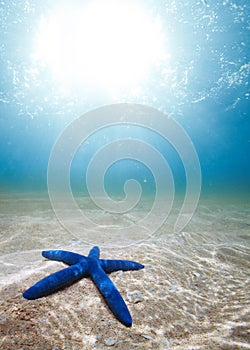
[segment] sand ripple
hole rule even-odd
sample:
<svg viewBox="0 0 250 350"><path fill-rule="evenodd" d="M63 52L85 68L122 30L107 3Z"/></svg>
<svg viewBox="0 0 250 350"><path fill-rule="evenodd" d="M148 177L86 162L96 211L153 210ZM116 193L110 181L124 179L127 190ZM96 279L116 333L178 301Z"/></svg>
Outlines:
<svg viewBox="0 0 250 350"><path fill-rule="evenodd" d="M133 317L133 325L131 329L124 328L112 315L93 284L89 279L84 279L68 288L48 297L33 301L28 301L22 298L22 292L39 279L62 268L63 264L44 260L39 253L44 248L61 248L87 253L89 247L72 238L59 227L50 212L45 210L34 215L26 212L25 216L17 210L15 216L3 215L0 244L1 250L1 315L0 319L1 339L0 347L4 349L37 349L41 350L84 349L106 349L110 343L116 349L250 349L250 246L249 209L243 205L220 205L209 202L201 204L191 223L180 234L171 234L163 226L151 240L119 250L106 247L101 252L104 258L126 258L138 261L146 265L144 270L124 273L118 272L110 275L125 299L128 292L139 291L143 299L137 303L126 301Z"/></svg>

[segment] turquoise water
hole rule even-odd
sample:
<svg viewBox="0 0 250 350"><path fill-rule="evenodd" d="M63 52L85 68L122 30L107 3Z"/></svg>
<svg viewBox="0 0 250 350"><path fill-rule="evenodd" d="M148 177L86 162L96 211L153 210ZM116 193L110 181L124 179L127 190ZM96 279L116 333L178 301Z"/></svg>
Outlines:
<svg viewBox="0 0 250 350"><path fill-rule="evenodd" d="M41 23L57 12L67 16L73 8L84 10L92 1L0 1L0 241L1 345L5 349L95 349L104 349L110 337L116 349L249 349L249 287L250 227L249 214L250 178L249 55L249 7L246 1L134 1L161 25L165 55L152 63L145 77L133 84L109 90L109 81L89 83L86 67L82 65L75 74L74 68L81 59L63 66L64 61L57 58L58 69L62 66L66 77L59 77L48 63L38 60L34 54ZM126 300L134 321L132 329L125 329L113 318L90 282L86 279L50 297L29 303L22 298L23 291L41 278L64 267L60 264L42 260L42 249L68 249L85 255L92 245L100 245L102 257L137 260L146 266L142 272L110 275ZM117 57L116 46L98 44L106 49L100 57L89 57L97 64L96 72L107 58ZM80 40L71 59L92 52L91 30L87 41ZM141 292L144 300L136 305L126 299L127 293L136 290ZM143 48L143 35L130 53L128 61L136 62L137 48ZM67 40L69 33L65 29L63 38L65 58L72 47ZM118 2L103 2L116 17ZM46 41L60 25L59 19L51 27ZM95 22L95 45L102 31ZM103 9L98 15L101 22L108 16ZM112 70L106 61L107 74L112 79ZM116 70L119 79L125 78L123 73ZM132 16L127 23L134 23Z"/></svg>
<svg viewBox="0 0 250 350"><path fill-rule="evenodd" d="M54 144L67 125L80 116L94 108L118 102L146 104L160 110L169 115L181 125L188 134L198 154L202 172L202 190L216 192L222 188L226 191L240 191L249 193L250 165L248 158L250 148L249 133L249 9L245 1L204 2L202 1L189 5L184 2L159 1L155 4L147 0L144 5L151 15L161 19L167 54L171 57L170 61L162 59L156 67L152 66L147 80L141 82L139 92L134 96L129 88L122 90L118 97L113 97L103 88L91 89L82 82L79 90L72 89L67 93L63 93L59 82L55 80L49 68L34 60L33 53L40 19L60 7L60 2L55 1L53 5L48 1L29 1L24 6L22 1L1 2L1 48L0 115L1 131L0 146L1 154L0 173L1 189L46 190L47 165ZM84 156L72 163L72 186L84 186L82 179L79 180L79 173L84 174L87 162L95 150L107 141L118 139L125 131L118 126L90 139L91 147L86 147ZM178 156L156 135L148 135L145 129L132 128L124 133L131 137L138 137L159 147L160 151L170 164L178 185L182 186L185 180ZM145 191L153 191L153 180L145 167L138 165L137 171L133 163L124 161L113 168L114 180L107 181L110 189L110 182L120 187L123 180L120 175L138 178L143 187L142 176L149 177Z"/></svg>

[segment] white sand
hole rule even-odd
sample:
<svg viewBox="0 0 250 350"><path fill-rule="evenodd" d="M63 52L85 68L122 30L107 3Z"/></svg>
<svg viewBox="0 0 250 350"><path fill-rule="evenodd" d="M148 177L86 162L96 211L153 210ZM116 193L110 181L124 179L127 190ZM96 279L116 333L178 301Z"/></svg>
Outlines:
<svg viewBox="0 0 250 350"><path fill-rule="evenodd" d="M167 224L159 229L152 239L120 249L118 247L119 238L113 236L107 241L115 244L115 248L109 248L108 244L101 246L101 257L106 258L131 259L145 264L144 270L121 273L117 272L109 275L125 299L128 292L138 290L142 293L143 300L135 304L126 300L129 309L133 318L133 328L126 328L115 319L93 284L89 279L85 279L53 295L34 301L29 301L22 298L22 292L41 278L62 268L64 264L44 260L41 255L42 249L66 249L87 254L90 247L63 229L55 217L46 197L30 195L1 196L0 207L1 222L0 254L1 265L0 278L1 322L0 349L39 349L43 350L84 349L132 349L250 349L250 209L248 203L232 199L213 199L201 201L195 215L183 232L176 234L170 233ZM85 208L89 214L102 220L102 229L108 232L109 225L126 225L131 216L113 216L106 213L98 213L95 208ZM98 232L91 232L91 241L101 245L103 239ZM133 237L128 237L125 242L133 242ZM135 231L134 242L137 242Z"/></svg>

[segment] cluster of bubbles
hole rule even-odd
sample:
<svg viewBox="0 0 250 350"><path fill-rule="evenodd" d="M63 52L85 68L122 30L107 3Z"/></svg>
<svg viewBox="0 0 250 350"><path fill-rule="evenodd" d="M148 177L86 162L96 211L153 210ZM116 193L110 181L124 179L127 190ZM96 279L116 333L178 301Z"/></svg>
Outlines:
<svg viewBox="0 0 250 350"><path fill-rule="evenodd" d="M50 2L28 1L2 1L0 5L1 31L2 43L0 48L2 64L0 101L5 104L14 103L17 107L17 112L21 115L29 115L33 117L43 114L54 115L79 115L83 111L104 103L113 103L119 101L141 102L153 105L171 113L174 105L175 112L183 113L183 107L209 99L220 100L222 91L228 90L229 96L237 85L242 87L239 100L233 100L231 106L249 98L246 89L249 70L249 64L246 60L248 47L248 27L247 18L249 11L246 2L229 0L219 1L197 1L191 6L186 1L164 0L156 3L148 2L147 6L151 6L153 14L160 18L165 38L166 50L166 57L156 66L152 68L150 78L138 90L134 91L127 89L117 97L105 97L105 91L91 91L83 84L79 91L71 91L65 95L58 83L52 80L48 69L37 62L33 62L32 54L35 44L35 30L38 26L40 18L50 12L51 6Z"/></svg>

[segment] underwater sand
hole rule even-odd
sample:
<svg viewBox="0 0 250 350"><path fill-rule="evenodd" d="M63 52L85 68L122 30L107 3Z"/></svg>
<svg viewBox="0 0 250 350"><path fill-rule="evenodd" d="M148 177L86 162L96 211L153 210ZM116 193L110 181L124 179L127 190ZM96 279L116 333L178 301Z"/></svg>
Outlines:
<svg viewBox="0 0 250 350"><path fill-rule="evenodd" d="M153 237L140 243L128 245L120 250L117 237L109 237L108 244L102 246L103 236L93 230L90 240L101 246L101 258L132 259L144 264L146 269L138 271L112 273L110 276L125 299L133 319L132 328L127 328L117 321L106 305L93 283L86 278L67 288L53 295L33 301L25 300L21 295L26 289L43 277L64 267L63 263L47 261L41 256L41 249L66 249L84 254L88 253L90 245L67 232L58 222L50 206L47 196L31 194L1 195L0 202L0 258L1 262L0 279L0 301L1 305L0 326L0 349L74 350L81 349L218 349L250 349L250 211L249 202L233 198L202 199L193 218L183 232L176 234L169 232L167 225L163 225ZM96 209L86 205L85 209L91 217L98 217L102 225L101 230L108 233L109 225L126 225L129 216L114 216L103 213L97 213ZM143 300L137 303L128 302L127 293L136 290L141 292ZM133 242L133 237L128 237L128 241ZM78 227L84 231L84 225Z"/></svg>

